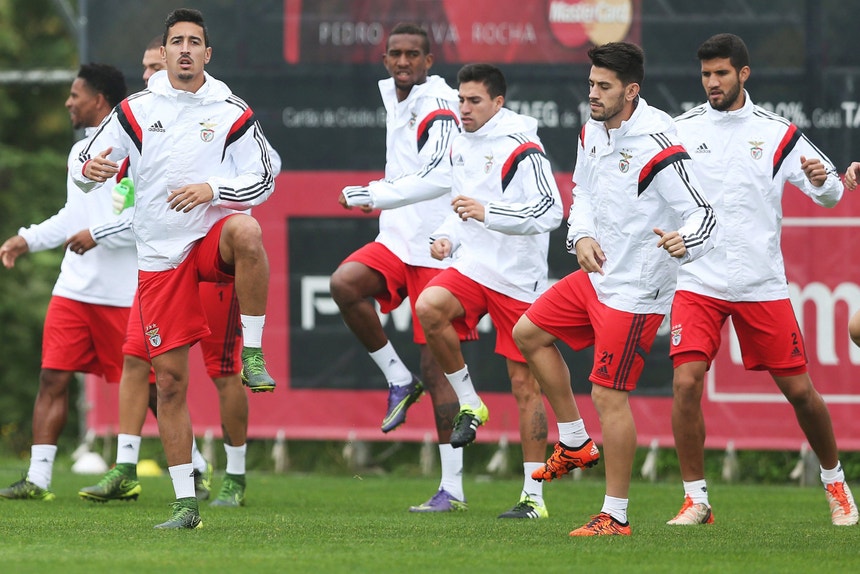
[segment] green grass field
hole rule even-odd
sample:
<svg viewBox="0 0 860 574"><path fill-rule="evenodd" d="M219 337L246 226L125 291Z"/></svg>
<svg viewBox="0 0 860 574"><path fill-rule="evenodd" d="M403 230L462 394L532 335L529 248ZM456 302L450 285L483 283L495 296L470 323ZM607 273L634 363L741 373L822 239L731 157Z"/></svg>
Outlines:
<svg viewBox="0 0 860 574"><path fill-rule="evenodd" d="M51 502L0 501L0 570L5 573L192 572L519 572L540 573L584 570L605 572L849 572L860 567L860 527L832 527L824 496L820 488L713 484L711 498L717 523L706 527L668 527L664 523L678 509L682 497L680 484L634 482L631 494L632 537L571 539L567 534L601 508L604 484L599 478L565 479L544 486L550 516L547 520L508 521L495 518L517 501L522 479L467 479L465 484L469 505L468 512L424 515L409 514L407 508L428 498L438 485L438 479L383 476L325 476L317 474L249 473L247 506L240 509L201 508L204 528L194 531L155 531L152 526L168 518L172 489L169 477L142 478L143 494L137 502L85 503L77 498L77 488L94 483L98 477L75 475L61 467L56 469L52 489L58 498ZM21 477L19 467L0 465L0 484L7 485ZM215 489L221 484L216 472Z"/></svg>

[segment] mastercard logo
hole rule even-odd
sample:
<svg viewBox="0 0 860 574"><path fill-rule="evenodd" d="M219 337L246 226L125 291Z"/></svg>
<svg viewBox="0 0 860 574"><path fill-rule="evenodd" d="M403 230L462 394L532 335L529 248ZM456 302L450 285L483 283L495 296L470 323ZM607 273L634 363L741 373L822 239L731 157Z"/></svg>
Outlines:
<svg viewBox="0 0 860 574"><path fill-rule="evenodd" d="M564 46L573 48L581 46L587 42L597 45L623 40L630 29L633 17L632 0L549 0L548 5L548 16L549 28L557 40Z"/></svg>

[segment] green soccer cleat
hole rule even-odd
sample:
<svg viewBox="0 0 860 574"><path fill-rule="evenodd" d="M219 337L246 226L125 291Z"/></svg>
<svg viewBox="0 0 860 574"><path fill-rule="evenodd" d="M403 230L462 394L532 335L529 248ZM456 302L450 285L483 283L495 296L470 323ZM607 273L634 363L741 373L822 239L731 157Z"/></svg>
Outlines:
<svg viewBox="0 0 860 574"><path fill-rule="evenodd" d="M210 505L217 507L240 507L245 505L245 475L238 475L226 474L219 493Z"/></svg>
<svg viewBox="0 0 860 574"><path fill-rule="evenodd" d="M51 501L55 499L55 494L47 489L44 489L31 482L25 477L7 488L0 489L0 498L12 500L34 500Z"/></svg>
<svg viewBox="0 0 860 574"><path fill-rule="evenodd" d="M154 527L156 529L197 529L203 526L201 518L199 514L197 498L193 497L188 497L179 499L171 503L172 509L172 515L169 520Z"/></svg>
<svg viewBox="0 0 860 574"><path fill-rule="evenodd" d="M450 443L453 448L460 448L471 444L476 438L476 429L487 422L489 418L489 413L485 404L481 401L480 406L475 409L466 406L462 407L455 418L453 428L450 439Z"/></svg>
<svg viewBox="0 0 860 574"><path fill-rule="evenodd" d="M498 518L507 519L533 519L548 518L548 512L545 505L540 505L526 494L523 494L519 502L510 510L499 515Z"/></svg>
<svg viewBox="0 0 860 574"><path fill-rule="evenodd" d="M82 488L77 494L84 500L101 503L105 503L111 500L121 500L125 501L136 500L142 491L142 487L137 479L136 465L129 463L122 463L117 465L106 473L96 485Z"/></svg>
<svg viewBox="0 0 860 574"><path fill-rule="evenodd" d="M265 361L261 348L244 347L242 351L242 361L243 365L241 376L244 385L250 388L252 392L270 392L274 390L276 384L265 368Z"/></svg>
<svg viewBox="0 0 860 574"><path fill-rule="evenodd" d="M207 460L206 464L206 468L202 473L195 468L193 472L194 476L195 494L198 501L204 501L209 499L211 491L211 484L213 472L213 466Z"/></svg>

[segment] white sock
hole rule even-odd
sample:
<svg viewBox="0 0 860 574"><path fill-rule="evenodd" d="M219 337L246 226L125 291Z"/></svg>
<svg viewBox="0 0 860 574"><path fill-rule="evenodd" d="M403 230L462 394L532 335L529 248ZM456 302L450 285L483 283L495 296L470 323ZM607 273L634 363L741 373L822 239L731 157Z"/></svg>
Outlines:
<svg viewBox="0 0 860 574"><path fill-rule="evenodd" d="M454 448L449 444L440 444L439 448L442 474L440 487L456 498L461 501L465 501L465 498L462 481L463 471L463 448Z"/></svg>
<svg viewBox="0 0 860 574"><path fill-rule="evenodd" d="M224 447L226 454L227 462L226 469L226 473L236 475L244 475L246 470L246 457L247 443L240 446L232 446L225 443Z"/></svg>
<svg viewBox="0 0 860 574"><path fill-rule="evenodd" d="M709 505L706 479L701 479L689 482L684 481L683 485L685 493L691 499L694 504L702 503Z"/></svg>
<svg viewBox="0 0 860 574"><path fill-rule="evenodd" d="M457 395L460 406L465 407L478 408L481 404L481 400L477 394L468 371L467 365L460 370L450 374L446 373L445 375Z"/></svg>
<svg viewBox="0 0 860 574"><path fill-rule="evenodd" d="M385 346L376 351L368 353L382 372L389 384L397 386L405 386L412 382L412 374L402 361L398 355L390 341L388 341Z"/></svg>
<svg viewBox="0 0 860 574"><path fill-rule="evenodd" d="M245 347L258 348L262 348L262 335L265 322L265 315L258 316L242 315L240 317L243 334L243 344Z"/></svg>
<svg viewBox="0 0 860 574"><path fill-rule="evenodd" d="M124 434L120 433L117 437L117 447L116 464L132 464L136 465L139 461L141 440L140 436Z"/></svg>
<svg viewBox="0 0 860 574"><path fill-rule="evenodd" d="M607 513L620 523L625 525L627 522L627 515L628 499L624 499L613 497L606 495L604 499L604 503L601 512Z"/></svg>
<svg viewBox="0 0 860 574"><path fill-rule="evenodd" d="M826 485L845 481L844 473L840 462L837 462L837 466L832 469L825 469L820 466L820 475L822 483Z"/></svg>
<svg viewBox="0 0 860 574"><path fill-rule="evenodd" d="M583 445L589 438L589 436L586 431L583 419L579 419L574 421L557 423L559 434L559 441L568 447L576 449Z"/></svg>
<svg viewBox="0 0 860 574"><path fill-rule="evenodd" d="M172 466L168 468L173 483L176 499L186 498L195 496L194 478L193 471L193 465L189 463Z"/></svg>
<svg viewBox="0 0 860 574"><path fill-rule="evenodd" d="M57 445L42 444L38 445L31 445L31 455L30 464L27 476L27 480L43 489L49 489L52 477L52 469L57 450Z"/></svg>
<svg viewBox="0 0 860 574"><path fill-rule="evenodd" d="M543 467L545 463L527 462L523 462L524 474L523 493L540 506L545 506L542 494L542 489L543 483L535 480L531 476L533 471Z"/></svg>
<svg viewBox="0 0 860 574"><path fill-rule="evenodd" d="M193 438L192 441L191 461L193 468L203 474L207 469L207 461L199 450L197 445L196 438Z"/></svg>

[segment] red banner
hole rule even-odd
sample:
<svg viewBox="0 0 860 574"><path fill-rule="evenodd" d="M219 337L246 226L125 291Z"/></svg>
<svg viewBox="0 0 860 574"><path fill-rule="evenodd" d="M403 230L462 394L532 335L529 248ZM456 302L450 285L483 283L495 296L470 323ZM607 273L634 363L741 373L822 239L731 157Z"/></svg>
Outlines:
<svg viewBox="0 0 860 574"><path fill-rule="evenodd" d="M303 0L284 0L284 60L290 64L322 62L380 63L388 35L392 27L402 21L419 23L428 31L436 61L440 63L494 62L499 63L580 63L588 61L586 52L589 47L613 41L640 42L640 0L448 0L437 1L417 0L337 0L326 2Z"/></svg>
<svg viewBox="0 0 860 574"><path fill-rule="evenodd" d="M335 200L343 186L366 182L382 175L374 172L284 172L278 177L276 194L254 213L262 225L271 267L270 297L264 339L269 370L279 383L274 394L250 394L250 438L270 438L282 434L289 439L344 439L420 441L435 434L431 404L427 395L410 410L407 424L386 436L379 429L386 399L385 381L369 382L376 372L371 361L339 320L336 307L329 297L327 274L296 272L334 248L322 268L328 273L359 244L329 245L330 230L340 232L357 222L375 229L374 217L342 209ZM850 194L834 209L819 208L793 187L786 192L783 244L792 298L805 336L812 378L829 406L841 450L860 450L860 417L856 416L860 395L856 383L860 352L847 337L847 318L860 307L860 288L857 284L860 249L855 239L860 222L860 207ZM704 401L709 448L724 448L730 440L741 449L798 449L804 440L790 407L766 373L744 371L733 335L727 326L721 351L708 376ZM665 353L650 358L645 370L663 370L663 389L649 390L642 385L631 397L640 445L649 445L654 438L663 446L672 446L670 411L671 370ZM492 413L489 423L478 432L478 441L498 441L503 434L512 442L519 441L517 408L511 393L481 390L485 381L496 389L510 388L500 376L476 377L478 389ZM220 423L216 390L209 381L197 352L192 349L192 376L188 402L197 436L209 431L220 437ZM115 434L117 426L116 387L89 377L87 426L98 434ZM586 370L571 368L578 402L591 434L600 442L599 423L587 392ZM395 334L409 332L409 312L385 318ZM570 173L556 174L563 197L570 186ZM504 363L489 350L471 362ZM148 435L158 434L151 414L143 431ZM554 417L550 414L550 440L555 440ZM552 249L563 251L563 245L554 239ZM491 344L492 335L483 332L480 336ZM402 353L411 345L398 345ZM356 376L357 369L369 374Z"/></svg>

